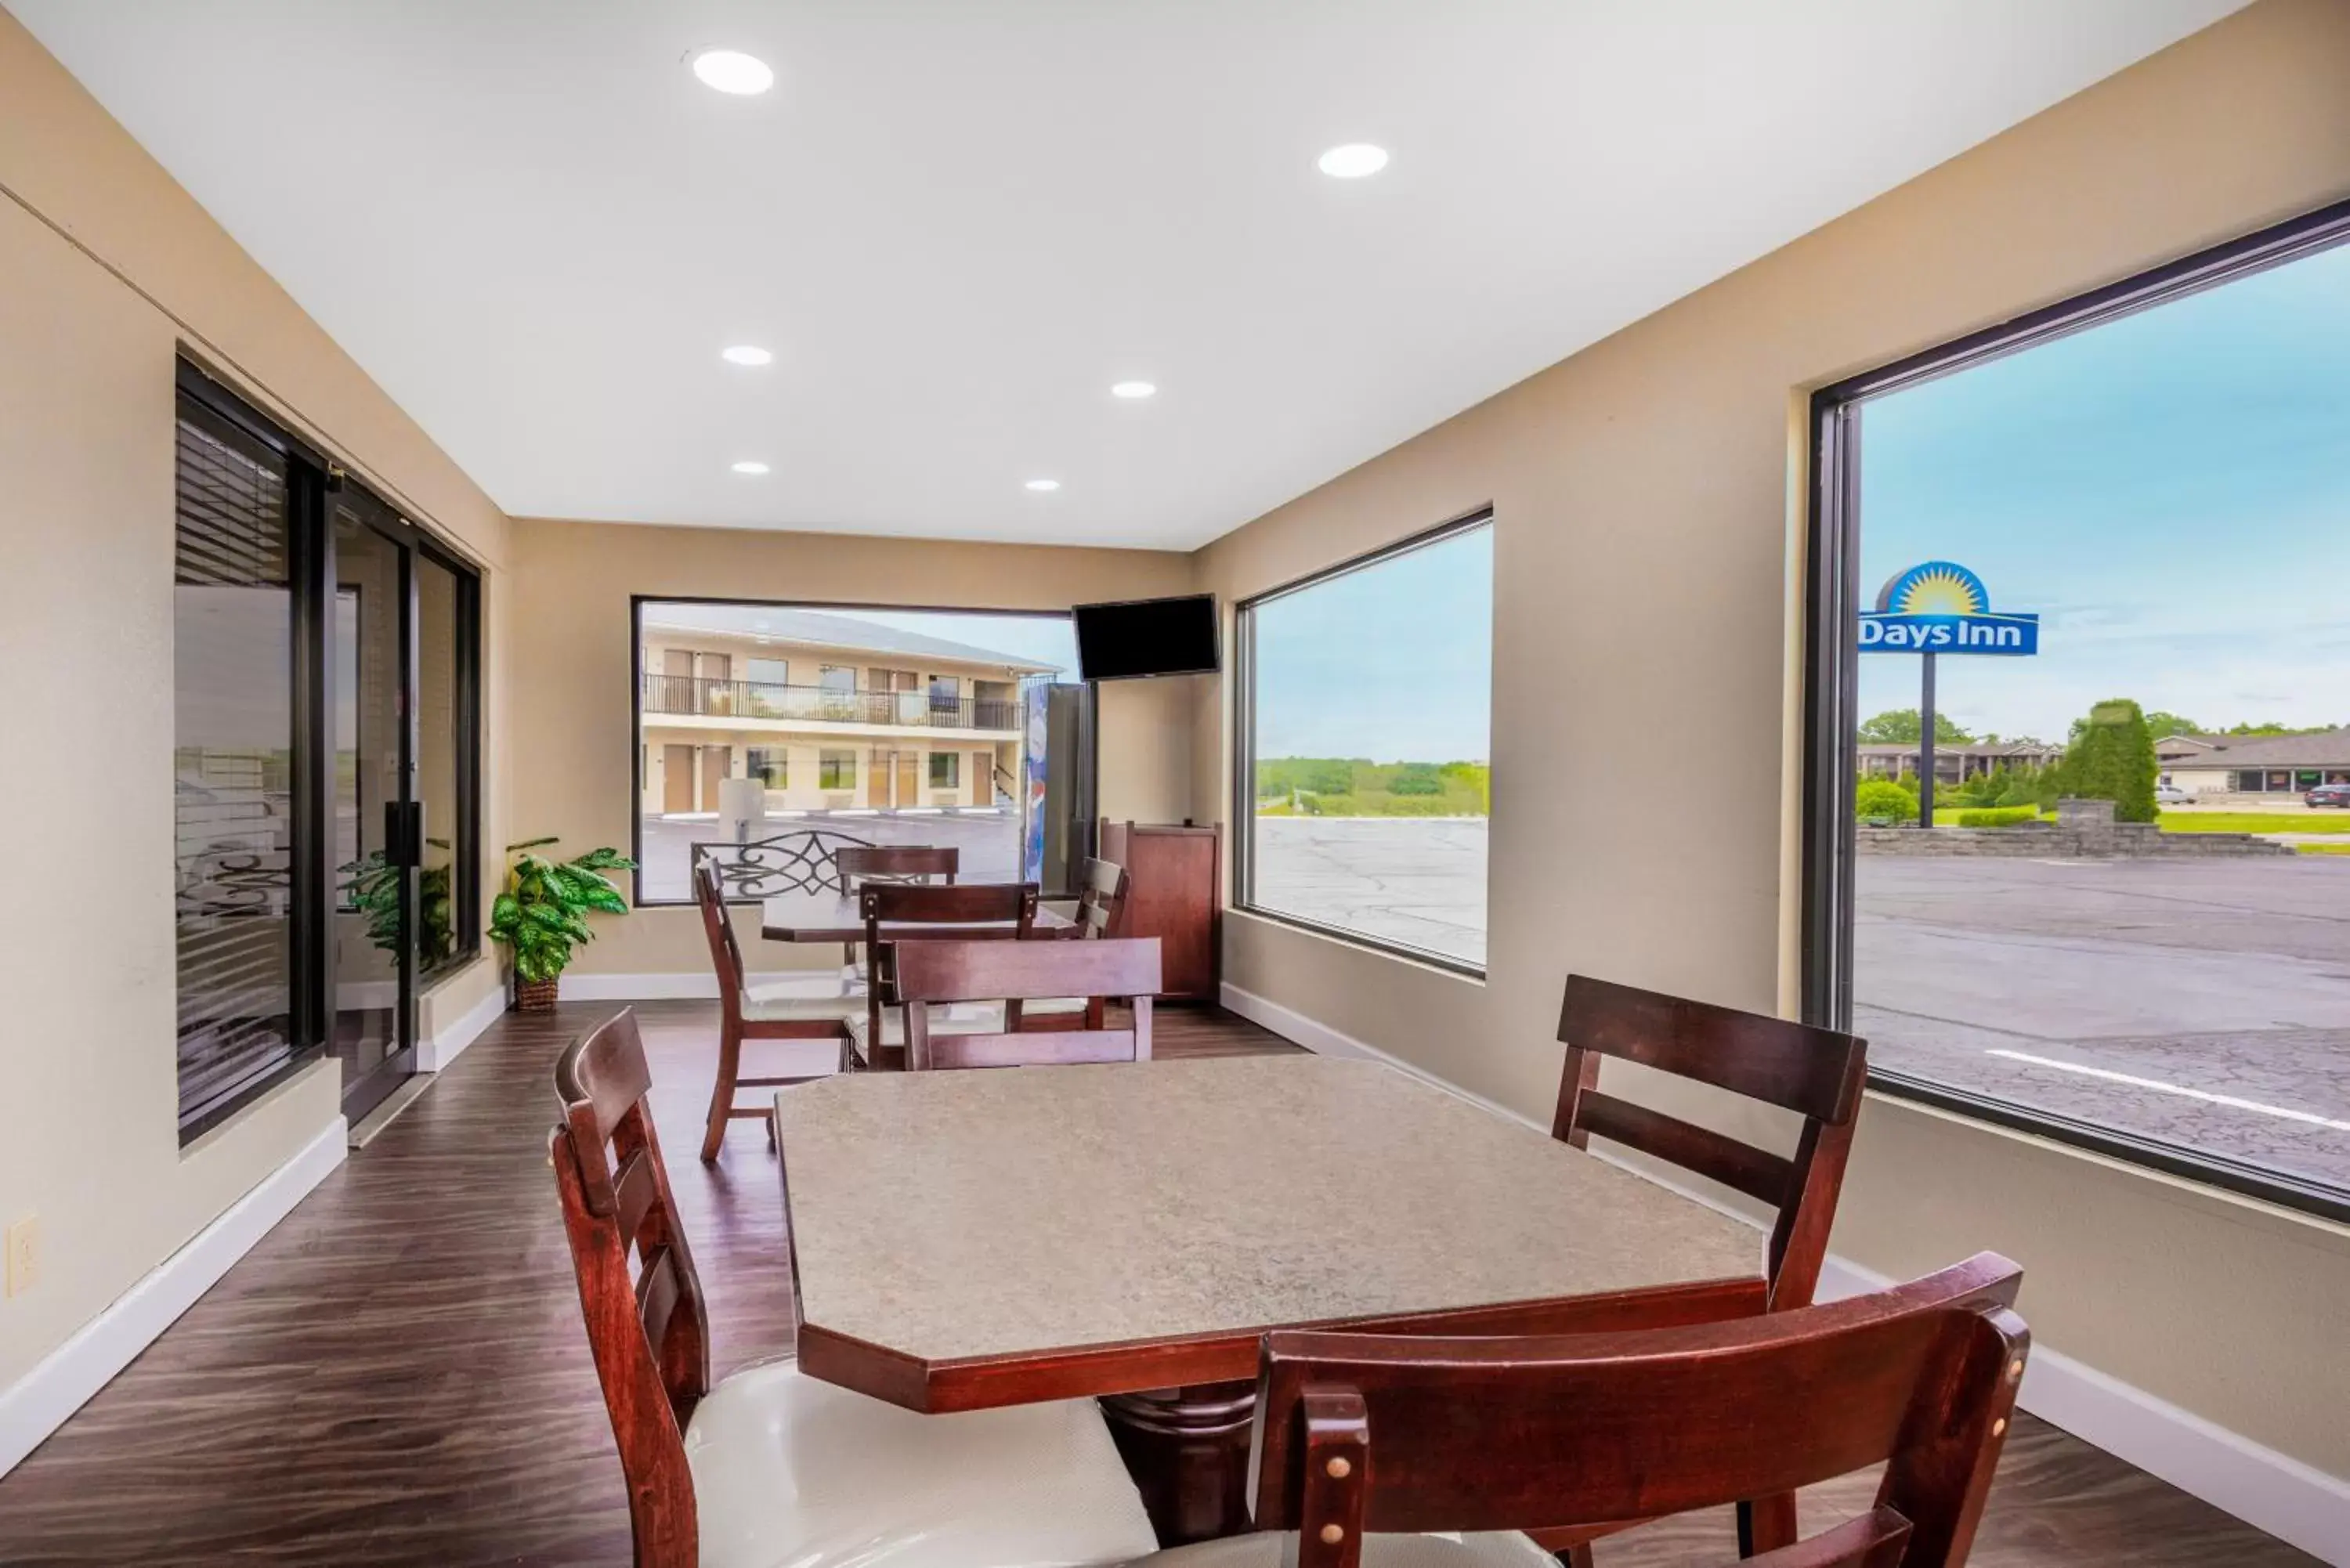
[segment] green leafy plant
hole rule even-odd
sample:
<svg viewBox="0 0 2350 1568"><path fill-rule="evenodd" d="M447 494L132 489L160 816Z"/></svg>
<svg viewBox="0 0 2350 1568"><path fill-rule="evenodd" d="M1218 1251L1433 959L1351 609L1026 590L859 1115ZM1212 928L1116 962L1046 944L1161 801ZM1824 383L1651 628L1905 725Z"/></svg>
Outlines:
<svg viewBox="0 0 2350 1568"><path fill-rule="evenodd" d="M1856 818L1866 826L1888 826L1916 822L1919 809L1917 796L1892 780L1881 778L1865 778L1856 783L1855 795Z"/></svg>
<svg viewBox="0 0 2350 1568"><path fill-rule="evenodd" d="M488 931L493 940L512 949L516 977L528 983L556 980L572 961L576 945L594 939L585 917L592 912L627 913L628 905L604 871L634 869L637 863L610 847L599 847L567 862L531 852L558 842L551 837L507 846L510 861L506 888L494 902Z"/></svg>
<svg viewBox="0 0 2350 1568"><path fill-rule="evenodd" d="M369 942L384 951L397 953L400 938L400 867L390 865L380 849L337 868L348 879L340 888L348 907L363 916ZM419 925L418 962L428 969L444 962L455 953L451 866L447 863L420 869L418 911ZM445 852L451 847L447 840L428 839L429 846Z"/></svg>

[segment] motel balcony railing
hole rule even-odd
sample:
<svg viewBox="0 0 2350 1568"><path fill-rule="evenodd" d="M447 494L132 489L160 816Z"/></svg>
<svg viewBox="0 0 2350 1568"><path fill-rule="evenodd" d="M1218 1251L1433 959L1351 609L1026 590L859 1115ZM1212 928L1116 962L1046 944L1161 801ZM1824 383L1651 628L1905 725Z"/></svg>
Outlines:
<svg viewBox="0 0 2350 1568"><path fill-rule="evenodd" d="M666 675L643 676L642 704L643 713L785 721L810 721L883 726L913 726L986 731L1014 731L1020 726L1018 701L1008 699L948 698L922 691L873 691Z"/></svg>

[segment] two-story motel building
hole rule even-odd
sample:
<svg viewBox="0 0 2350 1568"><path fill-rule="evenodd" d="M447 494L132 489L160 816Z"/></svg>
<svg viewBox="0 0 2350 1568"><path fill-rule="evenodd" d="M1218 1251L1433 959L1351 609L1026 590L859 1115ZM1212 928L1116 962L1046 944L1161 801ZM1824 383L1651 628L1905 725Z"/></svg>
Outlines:
<svg viewBox="0 0 2350 1568"><path fill-rule="evenodd" d="M647 602L640 617L641 810L650 816L717 812L721 780L764 779L766 811L984 807L1014 796L1022 765L1022 682L1055 674L1055 666L847 616L781 607Z"/></svg>

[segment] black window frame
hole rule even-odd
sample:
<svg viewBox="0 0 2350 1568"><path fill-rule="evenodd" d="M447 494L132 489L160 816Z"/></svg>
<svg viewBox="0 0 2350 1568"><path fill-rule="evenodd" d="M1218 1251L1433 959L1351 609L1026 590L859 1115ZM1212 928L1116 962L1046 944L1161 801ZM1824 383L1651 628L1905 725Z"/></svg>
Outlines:
<svg viewBox="0 0 2350 1568"><path fill-rule="evenodd" d="M338 911L333 825L333 607L337 595L332 496L348 489L364 497L379 525L452 575L456 584L455 717L458 730L454 775L463 831L452 860L452 919L458 940L450 971L484 951L482 888L482 586L479 569L347 470L347 465L277 423L182 345L174 362L175 421L191 412L270 453L286 466L287 532L292 552L292 793L296 798L291 854L287 962L292 1052L281 1065L178 1126L178 1141L183 1149L327 1054L335 1017L331 997L333 923Z"/></svg>
<svg viewBox="0 0 2350 1568"><path fill-rule="evenodd" d="M1817 389L1810 398L1810 501L1806 529L1801 921L1801 1011L1805 1022L1842 1030L1850 1027L1855 842L1851 800L1856 763L1857 684L1856 613L1864 601L1859 576L1859 409L1871 398L1948 376L2350 243L2350 200L2272 225ZM2199 1150L1916 1077L1871 1063L1871 1089L2338 1222L2350 1220L2350 1191L2209 1151Z"/></svg>
<svg viewBox="0 0 2350 1568"><path fill-rule="evenodd" d="M806 610L851 617L884 613L1075 619L1071 609L858 602L649 592L630 594L629 613L631 787L629 805L629 856L638 865L630 878L629 903L639 909L691 908L693 898L646 898L644 891L643 798L650 766L649 745L643 739L644 651L643 613L649 604L665 604ZM1094 742L1097 725L1086 722L1079 763L1083 799L1098 800L1098 753ZM818 749L817 788L827 789L824 755L828 749L850 753L850 783L840 787L855 790L859 769L855 761L858 745ZM851 676L851 689L873 664L819 665L818 685L827 670L844 670ZM928 678L918 673L919 691L928 701ZM1070 896L1075 889L1048 891L1046 897ZM1067 684L1082 684L1069 670Z"/></svg>
<svg viewBox="0 0 2350 1568"><path fill-rule="evenodd" d="M1447 954L1257 904L1253 896L1256 736L1255 713L1256 656L1253 612L1261 606L1495 524L1496 509L1488 502L1471 511L1377 548L1236 600L1230 664L1232 673L1232 774L1230 784L1232 908L1253 917L1484 983L1487 967Z"/></svg>

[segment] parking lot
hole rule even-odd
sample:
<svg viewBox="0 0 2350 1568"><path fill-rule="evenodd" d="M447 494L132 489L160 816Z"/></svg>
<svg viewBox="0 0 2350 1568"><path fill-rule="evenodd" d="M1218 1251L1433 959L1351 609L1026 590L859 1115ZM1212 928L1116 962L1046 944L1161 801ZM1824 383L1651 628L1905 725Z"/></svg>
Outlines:
<svg viewBox="0 0 2350 1568"><path fill-rule="evenodd" d="M1858 864L1855 1023L1879 1065L2008 1100L2284 1170L2350 1185L2350 856L2081 861L1866 857ZM1486 825L1482 820L1264 818L1258 823L1257 888L1261 904L1472 961L1484 958Z"/></svg>
<svg viewBox="0 0 2350 1568"><path fill-rule="evenodd" d="M1864 857L1858 866L1855 1027L1869 1038L1874 1064L2218 1154L2350 1186L2350 857L2306 857L2189 861Z"/></svg>

